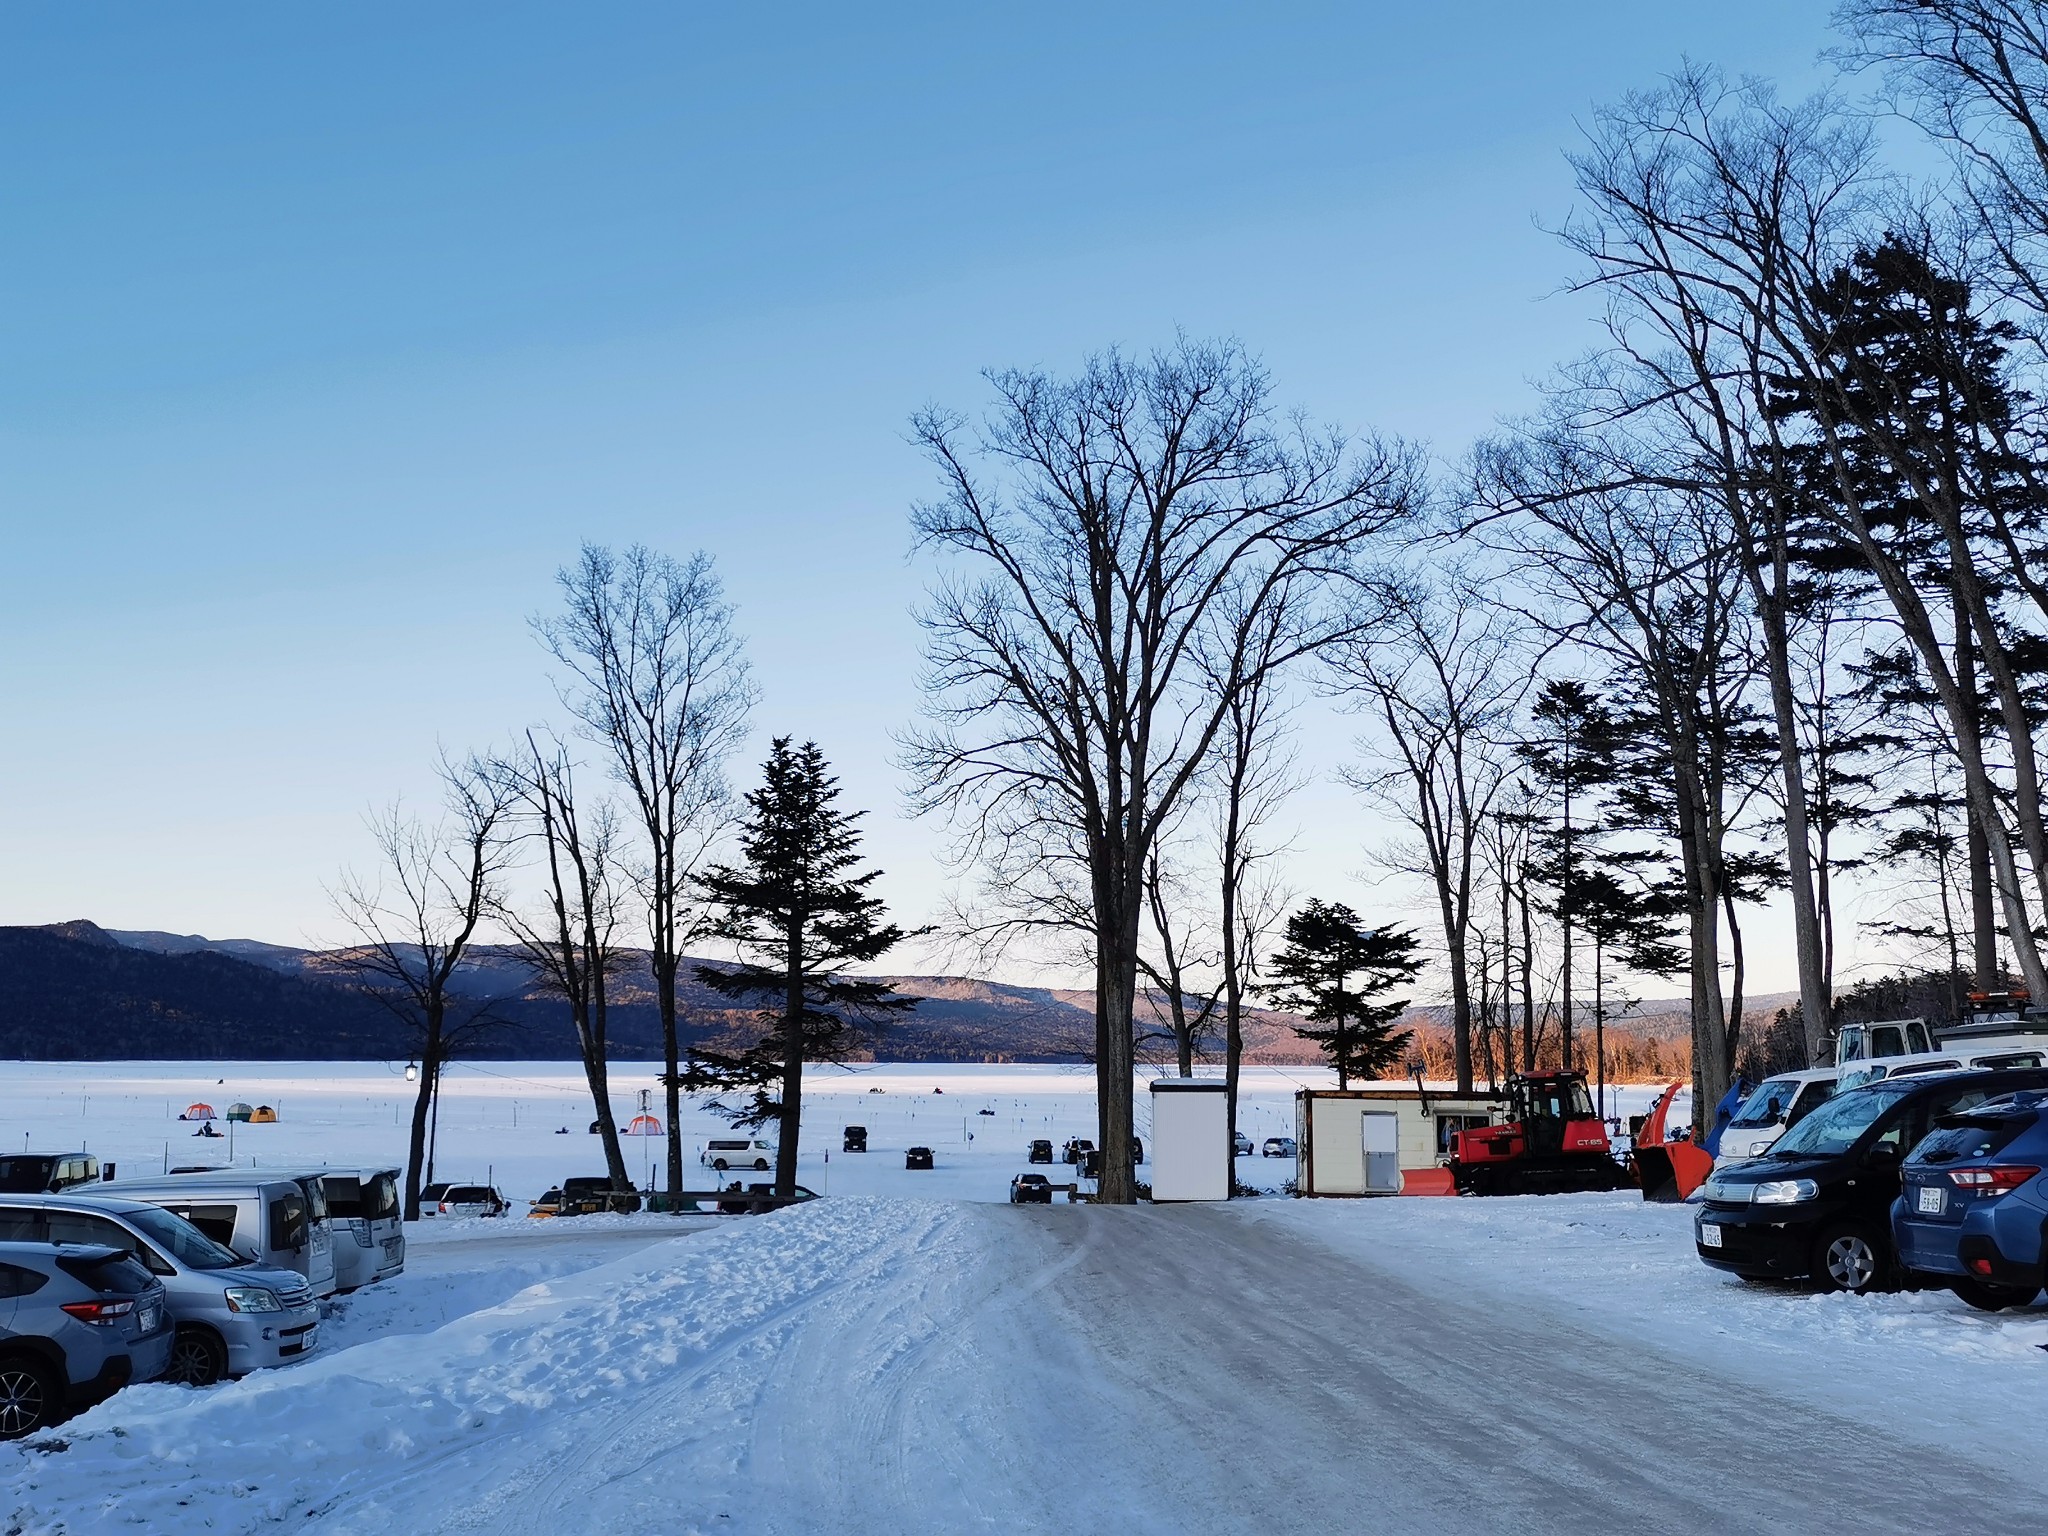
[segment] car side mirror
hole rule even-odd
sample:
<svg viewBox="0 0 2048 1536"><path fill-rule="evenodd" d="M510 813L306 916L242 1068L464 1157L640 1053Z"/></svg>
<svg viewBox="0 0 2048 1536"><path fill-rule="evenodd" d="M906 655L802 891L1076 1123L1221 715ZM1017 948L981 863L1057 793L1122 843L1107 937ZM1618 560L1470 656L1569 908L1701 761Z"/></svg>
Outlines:
<svg viewBox="0 0 2048 1536"><path fill-rule="evenodd" d="M1899 1143L1882 1141L1873 1145L1866 1155L1865 1162L1870 1166L1882 1168L1895 1168L1903 1161L1903 1148Z"/></svg>

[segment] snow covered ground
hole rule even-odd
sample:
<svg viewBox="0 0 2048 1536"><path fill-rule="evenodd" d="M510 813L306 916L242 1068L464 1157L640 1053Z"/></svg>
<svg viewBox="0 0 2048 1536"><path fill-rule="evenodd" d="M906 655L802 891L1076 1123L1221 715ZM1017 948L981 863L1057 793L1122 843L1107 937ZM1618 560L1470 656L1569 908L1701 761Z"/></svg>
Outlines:
<svg viewBox="0 0 2048 1536"><path fill-rule="evenodd" d="M207 1391L135 1387L34 1443L0 1447L0 1531L27 1536L217 1533L733 1533L737 1536L947 1536L970 1531L1178 1536L1373 1531L2038 1531L2048 1469L2032 1449L2048 1410L2048 1309L1986 1317L1937 1292L1854 1298L1739 1284L1696 1262L1685 1208L1647 1206L1630 1193L1492 1200L1242 1201L1223 1207L998 1206L1029 1138L1091 1131L1089 1079L1064 1069L887 1067L822 1082L805 1180L833 1197L771 1216L424 1222L413 1228L406 1275L338 1302L315 1359ZM0 1068L0 1131L156 1167L190 1098L277 1103L282 1123L237 1131L239 1159L390 1161L402 1145L402 1080L374 1065L229 1069L151 1066ZM598 1165L576 1123L572 1068L498 1065L451 1079L441 1129L445 1172L496 1180L517 1197ZM1253 1135L1288 1131L1294 1073L1263 1075L1248 1106ZM868 1124L877 1152L823 1161L845 1122ZM899 1148L918 1140L940 1152L935 1174L905 1172ZM1292 1163L1243 1163L1277 1185Z"/></svg>
<svg viewBox="0 0 2048 1536"><path fill-rule="evenodd" d="M1167 1536L1346 1531L2038 1530L2048 1471L2029 1448L2048 1403L2048 1319L1975 1317L1943 1297L1822 1298L1725 1282L1691 1258L1684 1210L1591 1195L1487 1201L1239 1202L1225 1208L1032 1208L848 1196L670 1238L629 1222L456 1224L434 1231L391 1302L367 1292L315 1360L208 1391L136 1387L37 1445L0 1448L0 1528L33 1536L271 1532L742 1533L1112 1532Z"/></svg>

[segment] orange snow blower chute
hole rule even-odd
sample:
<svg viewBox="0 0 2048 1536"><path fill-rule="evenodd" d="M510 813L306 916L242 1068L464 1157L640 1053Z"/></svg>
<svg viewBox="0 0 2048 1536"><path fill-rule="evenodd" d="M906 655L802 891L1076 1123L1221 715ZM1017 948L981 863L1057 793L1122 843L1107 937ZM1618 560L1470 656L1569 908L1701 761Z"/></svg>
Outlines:
<svg viewBox="0 0 2048 1536"><path fill-rule="evenodd" d="M1713 1166L1713 1158L1705 1149L1694 1144L1688 1131L1672 1136L1667 1130L1667 1114L1685 1083L1675 1081L1669 1085L1646 1116L1635 1139L1633 1162L1645 1201L1683 1201L1705 1181Z"/></svg>

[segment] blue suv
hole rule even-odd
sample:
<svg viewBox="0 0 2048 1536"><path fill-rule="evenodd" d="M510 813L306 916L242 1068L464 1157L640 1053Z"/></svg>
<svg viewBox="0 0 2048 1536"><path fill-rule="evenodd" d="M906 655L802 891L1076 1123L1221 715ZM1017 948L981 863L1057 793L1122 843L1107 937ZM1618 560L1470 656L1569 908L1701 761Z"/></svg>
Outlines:
<svg viewBox="0 0 2048 1536"><path fill-rule="evenodd" d="M2048 1279L2048 1091L2034 1088L1989 1099L1963 1112L1939 1118L1902 1165L1902 1193L1893 1206L1892 1223L1898 1256L1908 1269L1946 1285L1968 1304L1988 1310L2031 1304Z"/></svg>

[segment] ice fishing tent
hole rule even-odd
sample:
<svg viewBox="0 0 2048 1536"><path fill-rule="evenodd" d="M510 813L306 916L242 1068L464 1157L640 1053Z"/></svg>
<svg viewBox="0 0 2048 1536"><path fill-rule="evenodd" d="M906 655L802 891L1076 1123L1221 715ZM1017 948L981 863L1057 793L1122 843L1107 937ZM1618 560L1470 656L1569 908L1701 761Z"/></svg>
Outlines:
<svg viewBox="0 0 2048 1536"><path fill-rule="evenodd" d="M244 1102L238 1102L229 1105L225 1116L231 1121L245 1123L251 1120L253 1112L252 1106Z"/></svg>
<svg viewBox="0 0 2048 1536"><path fill-rule="evenodd" d="M1228 1200L1233 1185L1226 1084L1220 1079L1164 1078L1151 1081L1153 1159L1151 1189L1154 1202Z"/></svg>
<svg viewBox="0 0 2048 1536"><path fill-rule="evenodd" d="M201 1102L196 1102L189 1105L183 1114L178 1118L188 1121L209 1120L216 1118L215 1111L211 1105Z"/></svg>
<svg viewBox="0 0 2048 1536"><path fill-rule="evenodd" d="M1412 1084L1384 1083L1346 1090L1298 1090L1297 1095L1297 1189L1302 1196L1447 1195L1455 1193L1450 1172L1444 1164L1456 1131L1492 1123L1505 1108L1504 1100L1478 1092L1468 1096L1422 1089Z"/></svg>
<svg viewBox="0 0 2048 1536"><path fill-rule="evenodd" d="M649 1114L641 1114L634 1117L624 1133L631 1136L658 1136L664 1134L661 1121L656 1117Z"/></svg>
<svg viewBox="0 0 2048 1536"><path fill-rule="evenodd" d="M266 1105L258 1105L249 1116L249 1123L256 1124L276 1123L279 1117L277 1111L273 1107Z"/></svg>

